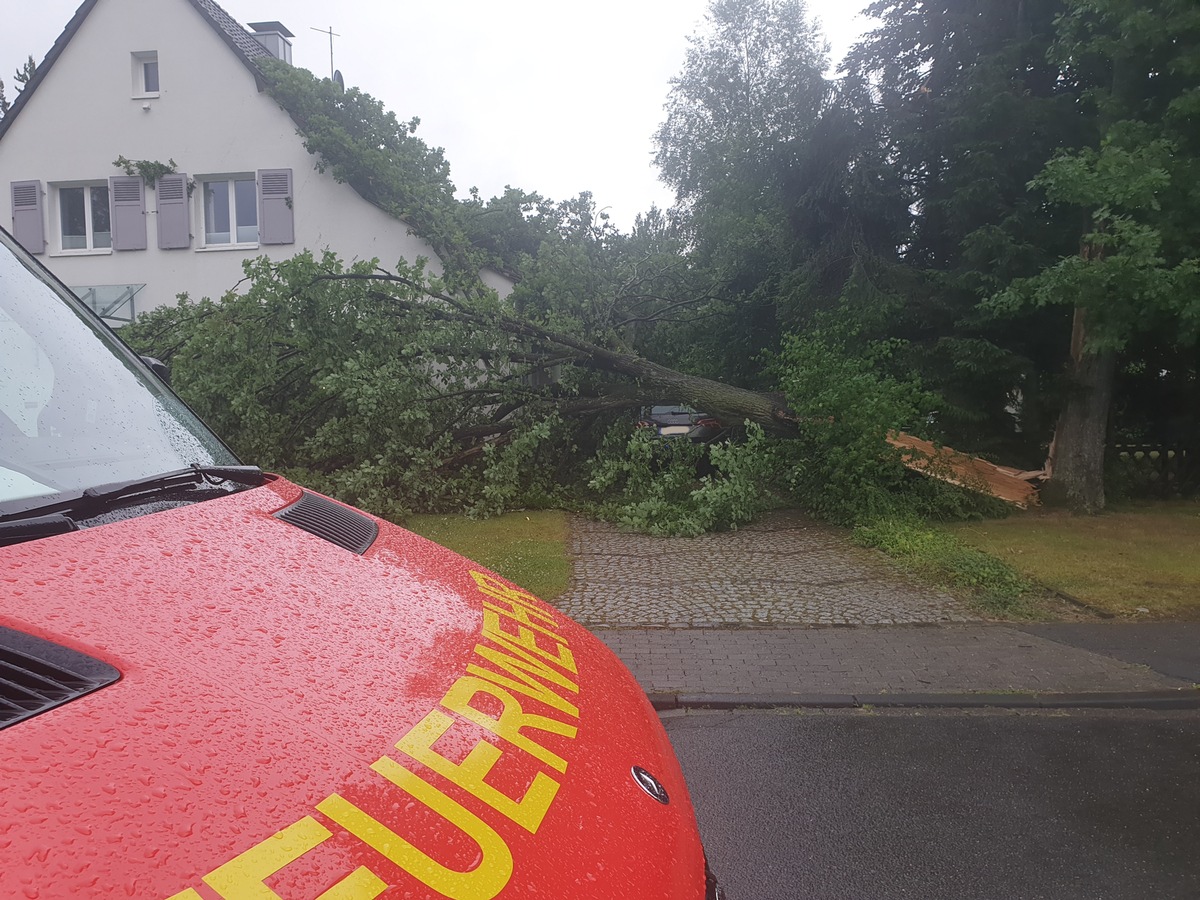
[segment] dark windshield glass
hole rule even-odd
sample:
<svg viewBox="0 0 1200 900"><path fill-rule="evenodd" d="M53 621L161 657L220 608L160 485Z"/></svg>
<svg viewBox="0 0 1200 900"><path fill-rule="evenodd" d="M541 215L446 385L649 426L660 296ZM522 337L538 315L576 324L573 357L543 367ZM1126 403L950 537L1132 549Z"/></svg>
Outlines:
<svg viewBox="0 0 1200 900"><path fill-rule="evenodd" d="M0 232L0 516L13 501L71 493L104 484L140 478L192 465L231 465L238 462L223 445L171 392L146 373L93 316L67 299L67 293Z"/></svg>

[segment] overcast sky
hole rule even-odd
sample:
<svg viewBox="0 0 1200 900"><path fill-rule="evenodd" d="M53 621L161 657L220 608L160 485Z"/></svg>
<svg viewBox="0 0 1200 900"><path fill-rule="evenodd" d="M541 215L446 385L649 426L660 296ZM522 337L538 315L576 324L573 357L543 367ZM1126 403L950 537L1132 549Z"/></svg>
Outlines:
<svg viewBox="0 0 1200 900"><path fill-rule="evenodd" d="M508 0L442 0L399 4L391 0L220 0L225 9L240 22L279 20L294 33L294 62L320 76L329 76L329 38L311 29L333 29L335 63L349 84L375 96L403 120L418 116L422 123L418 133L430 145L444 147L459 194L475 185L489 198L510 184L560 201L587 190L623 230L653 202L666 207L672 199L652 163L652 135L662 119L670 78L682 69L688 37L703 19L708 0ZM80 0L0 0L0 73L10 102L16 94L12 74L30 53L40 62L76 9ZM823 22L835 64L867 23L856 15L868 0L809 0L809 11Z"/></svg>

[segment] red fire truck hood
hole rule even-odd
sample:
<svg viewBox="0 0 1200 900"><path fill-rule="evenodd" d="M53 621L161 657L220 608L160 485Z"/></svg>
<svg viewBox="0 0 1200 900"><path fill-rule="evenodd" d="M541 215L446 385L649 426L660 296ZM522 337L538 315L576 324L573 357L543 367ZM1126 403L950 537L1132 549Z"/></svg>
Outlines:
<svg viewBox="0 0 1200 900"><path fill-rule="evenodd" d="M120 681L0 731L0 896L36 900L61 897L215 898L332 897L573 898L703 898L704 864L685 784L661 727L630 674L598 640L555 610L445 549L385 522L365 555L352 552L275 515L301 498L302 489L279 478L257 489L0 550L0 625L89 655L119 669Z"/></svg>

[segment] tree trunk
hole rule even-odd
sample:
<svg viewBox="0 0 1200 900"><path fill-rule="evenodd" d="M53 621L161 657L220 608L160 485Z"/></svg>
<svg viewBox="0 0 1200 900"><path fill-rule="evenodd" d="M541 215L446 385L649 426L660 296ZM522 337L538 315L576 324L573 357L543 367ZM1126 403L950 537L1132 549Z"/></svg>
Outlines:
<svg viewBox="0 0 1200 900"><path fill-rule="evenodd" d="M1071 363L1067 398L1058 421L1047 467L1052 476L1041 494L1045 503L1068 505L1075 513L1096 514L1105 507L1104 466L1109 416L1116 368L1116 351L1088 353L1086 311L1077 307L1073 323Z"/></svg>
<svg viewBox="0 0 1200 900"><path fill-rule="evenodd" d="M557 346L576 354L576 363L590 368L635 379L643 390L644 402L685 402L705 412L739 421L746 420L759 424L768 432L783 436L793 436L799 432L799 423L782 398L736 387L702 377L688 375L631 354L609 349L573 335L548 330L528 322L506 316L498 316L492 320L500 329L510 334Z"/></svg>
<svg viewBox="0 0 1200 900"><path fill-rule="evenodd" d="M739 422L745 420L760 424L767 432L782 436L796 436L799 424L782 399L697 376L688 375L632 355L605 350L590 354L590 360L595 368L636 379L644 391L644 404L684 402L699 410Z"/></svg>
<svg viewBox="0 0 1200 900"><path fill-rule="evenodd" d="M551 330L526 320L503 314L480 315L449 295L431 290L425 285L404 277L384 274L330 276L329 280L366 280L400 283L419 291L426 297L443 301L448 309L433 311L426 301L407 300L381 292L376 299L401 312L419 311L447 319L477 323L482 327L495 327L508 335L529 341L536 347L554 347L553 358L561 363L563 350L580 366L629 378L637 382L642 404L684 402L708 413L739 422L746 420L759 424L768 432L780 436L794 436L799 433L800 423L781 395L768 395L677 371L632 354L610 349L573 334Z"/></svg>

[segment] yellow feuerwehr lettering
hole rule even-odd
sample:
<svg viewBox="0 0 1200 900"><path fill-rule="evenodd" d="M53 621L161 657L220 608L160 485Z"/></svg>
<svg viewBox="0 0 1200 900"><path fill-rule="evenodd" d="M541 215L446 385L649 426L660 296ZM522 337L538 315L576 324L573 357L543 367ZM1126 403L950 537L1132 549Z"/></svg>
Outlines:
<svg viewBox="0 0 1200 900"><path fill-rule="evenodd" d="M477 645L474 652L513 677L471 663L441 701L443 706L564 774L568 762L521 732L532 728L574 739L577 727L552 718L525 712L512 692L531 697L578 720L579 709L538 678L578 694L578 684L540 661L544 659L577 676L577 665L565 638L555 632L559 619L541 608L533 595L508 586L481 572L470 573L485 599L483 636L497 647ZM482 862L469 872L458 872L442 865L336 793L317 805L317 809L430 887L455 900L492 900L512 878L513 860L505 841L481 819L387 756L371 767L474 839L482 851ZM561 785L543 772L537 772L522 798L517 801L485 782L503 752L487 741L480 741L459 765L434 752L432 746L456 721L434 709L395 746L458 785L531 832L536 833ZM331 832L308 815L232 859L202 879L226 900L280 900L263 882L332 836ZM361 866L320 895L316 900L374 900L389 886L367 868ZM481 692L500 700L503 709L496 718L470 705ZM203 900L197 891L188 887L167 900ZM516 634L503 630L500 617L519 622ZM553 640L553 651L538 643L538 633Z"/></svg>
<svg viewBox="0 0 1200 900"><path fill-rule="evenodd" d="M483 659L492 662L513 676L512 678L474 664L468 664L467 673L495 683L511 691L533 698L574 718L579 718L579 712L576 706L535 678L528 674L532 667L513 656L493 648L477 645L473 651Z"/></svg>
<svg viewBox="0 0 1200 900"><path fill-rule="evenodd" d="M483 635L489 639L497 636L507 644L519 646L573 674L577 674L578 670L568 643L559 639L555 645L555 652L546 649L537 643L537 634L528 628L518 626L516 635L503 630L501 626L500 617L497 612L485 609L483 615Z"/></svg>
<svg viewBox="0 0 1200 900"><path fill-rule="evenodd" d="M481 860L475 868L466 872L454 870L434 860L411 843L339 795L334 794L319 803L317 809L385 857L432 889L454 900L492 900L507 884L512 877L513 861L511 852L500 836L477 816L414 774L399 766L381 771L378 762L371 767L475 841L481 852Z"/></svg>
<svg viewBox="0 0 1200 900"><path fill-rule="evenodd" d="M442 706L458 714L528 753L561 773L566 773L567 761L522 733L522 729L535 729L572 738L577 734L576 726L547 717L524 712L517 699L498 685L473 676L461 676L441 700ZM485 693L499 700L503 706L499 716L493 717L471 705L471 701L480 693Z"/></svg>
<svg viewBox="0 0 1200 900"><path fill-rule="evenodd" d="M552 638L559 642L566 642L565 638L555 632L552 628L557 626L548 627L537 620L540 616L544 622L549 617L537 611L516 603L511 603L506 607L490 600L484 600L482 604L484 608L507 618L517 621L526 626Z"/></svg>
<svg viewBox="0 0 1200 900"><path fill-rule="evenodd" d="M536 597L526 592L509 587L496 579L477 571L471 571L471 575L482 593L498 601L508 603L515 611L519 608L524 610L529 615L537 618L555 628L559 625L558 619L552 614L541 607Z"/></svg>
<svg viewBox="0 0 1200 900"><path fill-rule="evenodd" d="M473 569L470 574L481 591L501 599L511 599L520 603L536 607L538 601L535 596L527 592L505 584L495 577Z"/></svg>
<svg viewBox="0 0 1200 900"><path fill-rule="evenodd" d="M396 748L454 783L535 835L561 785L541 771L536 773L522 798L514 799L486 782L486 778L503 754L501 750L487 741L481 741L471 749L461 763L455 763L436 752L432 747L456 722L454 718L434 709L395 744ZM374 768L386 777L385 769L392 773L401 766L387 756L375 763Z"/></svg>
<svg viewBox="0 0 1200 900"><path fill-rule="evenodd" d="M504 632L487 631L486 626L483 632L484 639L495 645L498 649L490 648L484 645L477 645L474 650L476 654L495 661L498 655L503 655L513 665L544 681L560 686L572 692L578 693L578 686L575 681L551 667L514 641Z"/></svg>
<svg viewBox="0 0 1200 900"><path fill-rule="evenodd" d="M388 889L388 885L366 867L360 867L348 876L318 896L315 900L373 900Z"/></svg>
<svg viewBox="0 0 1200 900"><path fill-rule="evenodd" d="M227 900L280 900L280 896L262 882L332 836L330 831L310 816L305 817L276 833L205 876L202 880ZM367 869L361 867L320 896L319 900L373 900L388 886ZM191 897L186 891L176 897Z"/></svg>

